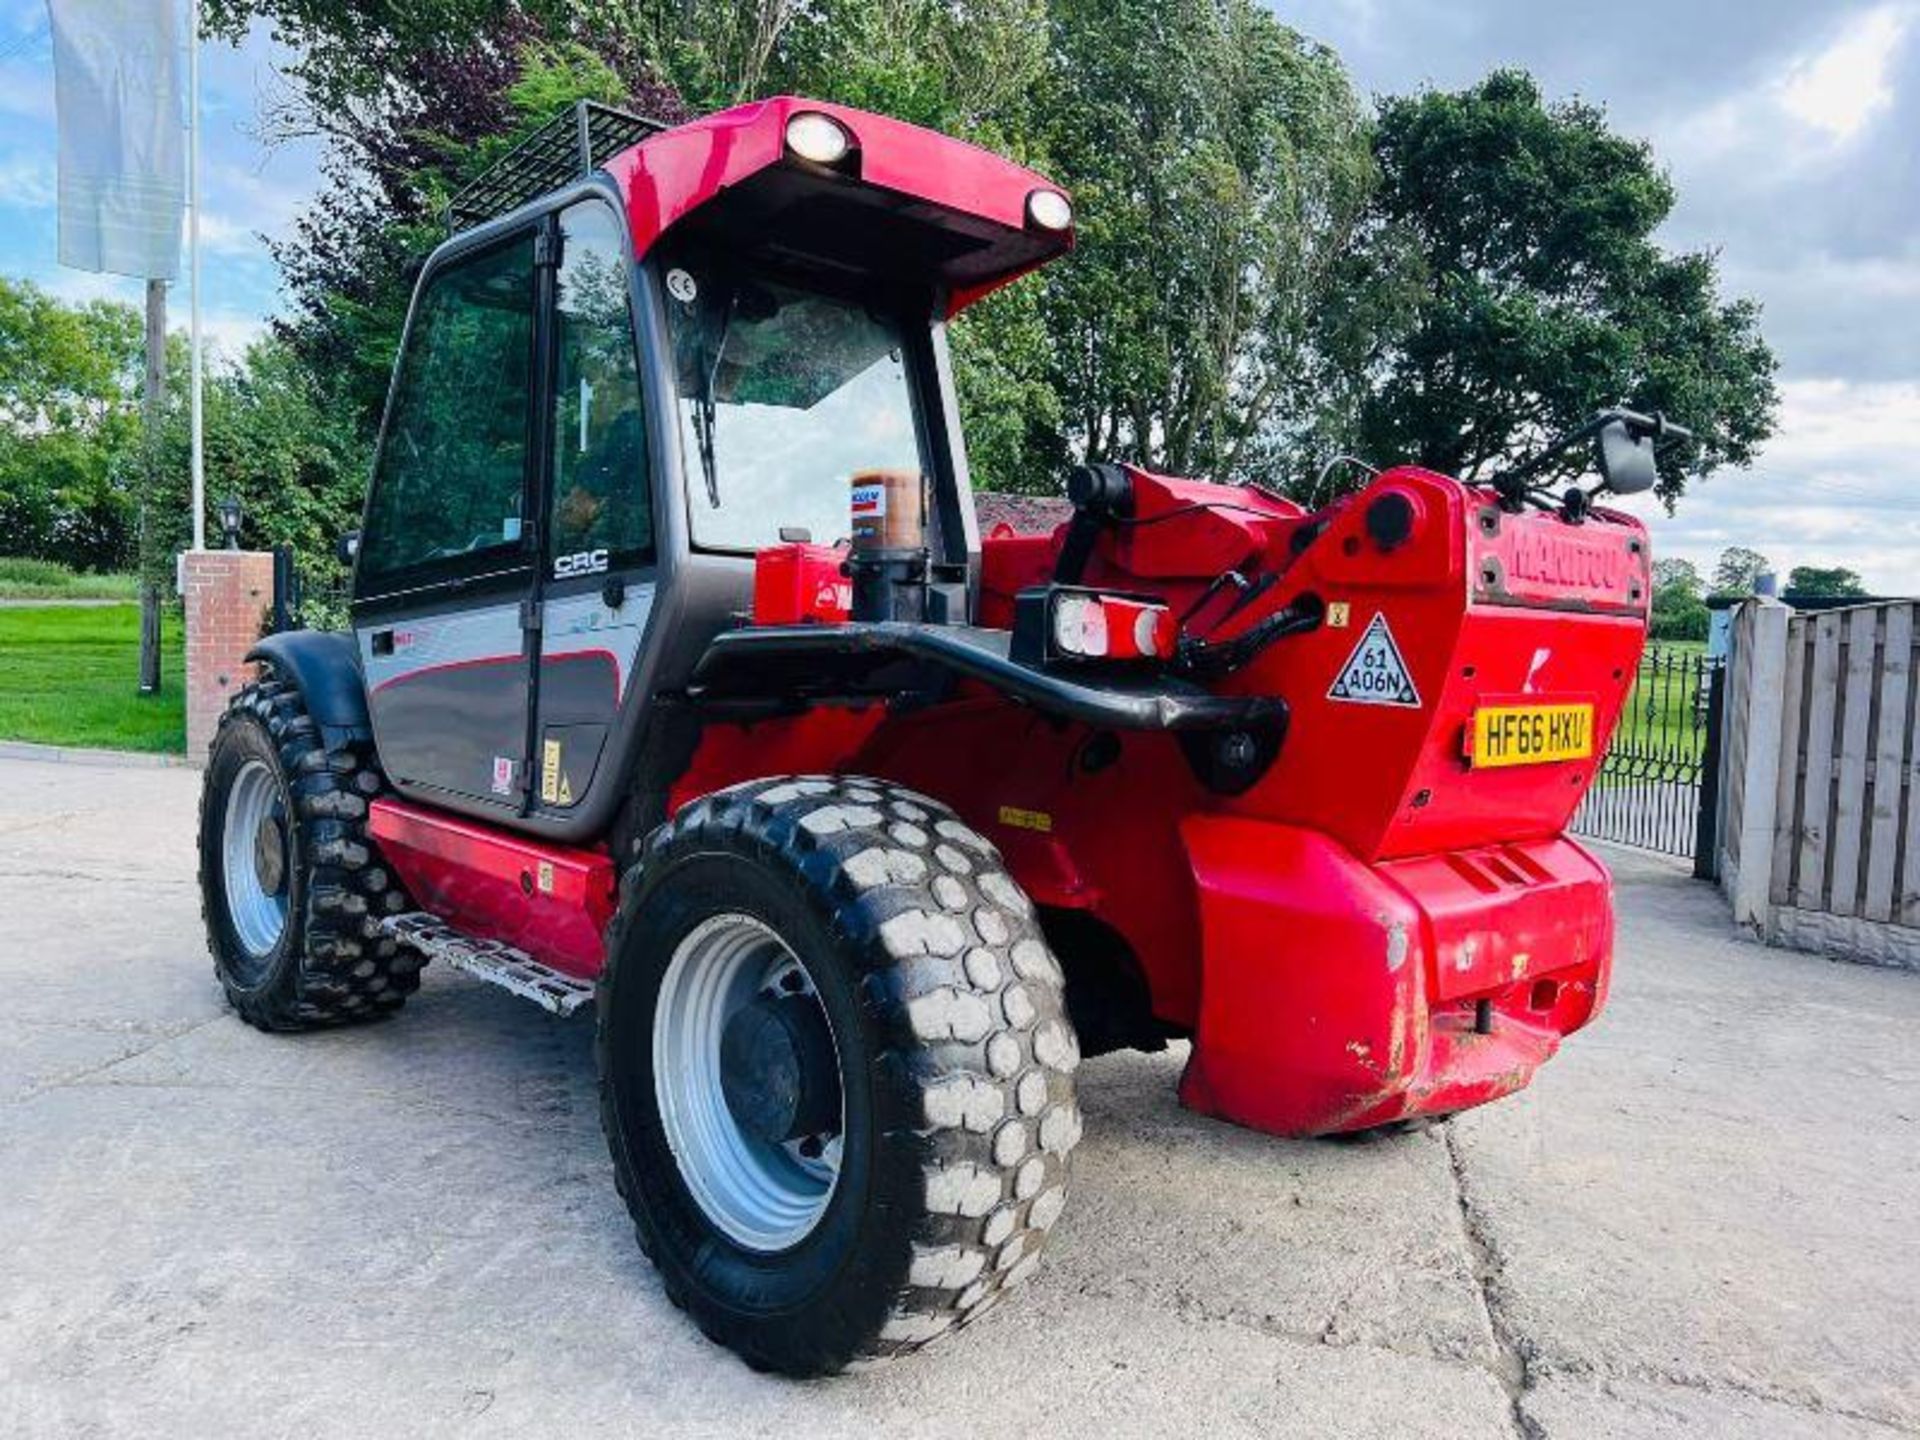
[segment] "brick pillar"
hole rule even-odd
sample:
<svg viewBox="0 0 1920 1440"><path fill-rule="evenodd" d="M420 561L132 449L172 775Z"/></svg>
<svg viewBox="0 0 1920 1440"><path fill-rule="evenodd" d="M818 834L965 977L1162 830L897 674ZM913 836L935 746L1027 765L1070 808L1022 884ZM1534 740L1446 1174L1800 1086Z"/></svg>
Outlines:
<svg viewBox="0 0 1920 1440"><path fill-rule="evenodd" d="M254 667L242 661L245 653L260 637L273 597L273 558L271 552L203 551L182 555L186 635L186 698L187 755L194 764L203 764L218 720L233 693L252 679Z"/></svg>

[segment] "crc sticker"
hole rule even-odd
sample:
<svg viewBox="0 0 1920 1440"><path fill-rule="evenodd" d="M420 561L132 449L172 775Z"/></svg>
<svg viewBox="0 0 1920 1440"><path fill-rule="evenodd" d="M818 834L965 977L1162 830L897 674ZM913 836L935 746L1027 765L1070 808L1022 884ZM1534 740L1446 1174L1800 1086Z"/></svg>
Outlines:
<svg viewBox="0 0 1920 1440"><path fill-rule="evenodd" d="M494 756L491 789L495 795L507 795L512 794L515 764L512 758L504 756Z"/></svg>
<svg viewBox="0 0 1920 1440"><path fill-rule="evenodd" d="M556 580L606 572L609 567L609 551L603 547L594 550L556 556L553 563L553 575Z"/></svg>
<svg viewBox="0 0 1920 1440"><path fill-rule="evenodd" d="M1406 665L1383 614L1376 612L1355 648L1340 669L1328 694L1329 699L1356 703L1411 708L1420 708L1421 701Z"/></svg>
<svg viewBox="0 0 1920 1440"><path fill-rule="evenodd" d="M698 289L697 283L689 271L676 267L668 270L665 282L666 288L671 297L683 304L692 304L697 297Z"/></svg>

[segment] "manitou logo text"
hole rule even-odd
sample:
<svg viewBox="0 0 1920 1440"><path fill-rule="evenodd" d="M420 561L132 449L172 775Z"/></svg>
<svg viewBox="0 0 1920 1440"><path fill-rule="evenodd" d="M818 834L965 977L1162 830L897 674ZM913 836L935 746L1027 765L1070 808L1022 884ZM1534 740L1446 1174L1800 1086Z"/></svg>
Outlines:
<svg viewBox="0 0 1920 1440"><path fill-rule="evenodd" d="M1583 590L1613 592L1624 588L1625 549L1613 543L1578 540L1566 535L1523 528L1516 534L1509 562L1513 578L1524 582Z"/></svg>

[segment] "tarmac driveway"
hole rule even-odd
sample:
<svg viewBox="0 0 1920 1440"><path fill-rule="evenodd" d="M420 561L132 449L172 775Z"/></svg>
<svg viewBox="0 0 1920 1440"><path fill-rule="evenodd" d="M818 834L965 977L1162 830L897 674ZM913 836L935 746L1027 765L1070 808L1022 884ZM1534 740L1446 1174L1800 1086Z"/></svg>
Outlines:
<svg viewBox="0 0 1920 1440"><path fill-rule="evenodd" d="M1424 1135L1357 1143L1281 1143L1185 1114L1172 1097L1181 1055L1106 1057L1080 1071L1088 1125L1073 1197L1035 1282L985 1322L913 1359L805 1386L754 1375L673 1312L630 1236L595 1119L590 1014L568 1023L438 966L402 1017L372 1028L302 1037L263 1037L225 1012L201 938L192 851L197 774L8 759L0 769L0 1436L488 1436L924 1434L968 1435L1920 1435L1920 979L1765 950L1734 938L1713 892L1659 863L1618 855L1623 936L1611 1009L1521 1096Z"/></svg>

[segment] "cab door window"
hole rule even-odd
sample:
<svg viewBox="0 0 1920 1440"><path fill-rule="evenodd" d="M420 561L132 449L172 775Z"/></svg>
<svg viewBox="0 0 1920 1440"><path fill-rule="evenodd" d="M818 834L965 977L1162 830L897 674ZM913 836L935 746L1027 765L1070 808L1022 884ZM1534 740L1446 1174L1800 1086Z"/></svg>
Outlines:
<svg viewBox="0 0 1920 1440"><path fill-rule="evenodd" d="M371 497L359 565L363 584L422 567L463 571L461 562L520 547L532 407L534 312L534 240L529 235L438 269L418 302L392 401Z"/></svg>
<svg viewBox="0 0 1920 1440"><path fill-rule="evenodd" d="M603 202L591 200L567 208L559 214L561 241L554 307L557 351L554 397L554 445L549 525L553 575L559 578L652 561L654 544L646 430L630 309L624 235L615 213Z"/></svg>

